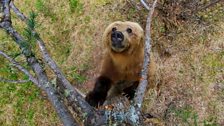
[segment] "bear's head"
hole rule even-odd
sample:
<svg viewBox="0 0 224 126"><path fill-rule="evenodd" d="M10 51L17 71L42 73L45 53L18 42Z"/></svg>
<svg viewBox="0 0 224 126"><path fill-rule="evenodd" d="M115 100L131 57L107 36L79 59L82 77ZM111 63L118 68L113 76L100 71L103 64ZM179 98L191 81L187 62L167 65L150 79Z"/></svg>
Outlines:
<svg viewBox="0 0 224 126"><path fill-rule="evenodd" d="M140 25L138 23L126 21L125 22L117 21L108 26L105 31L103 35L103 41L106 47L112 51L116 53L121 53L126 52L130 53L134 51L136 47L138 49L144 46L144 32Z"/></svg>

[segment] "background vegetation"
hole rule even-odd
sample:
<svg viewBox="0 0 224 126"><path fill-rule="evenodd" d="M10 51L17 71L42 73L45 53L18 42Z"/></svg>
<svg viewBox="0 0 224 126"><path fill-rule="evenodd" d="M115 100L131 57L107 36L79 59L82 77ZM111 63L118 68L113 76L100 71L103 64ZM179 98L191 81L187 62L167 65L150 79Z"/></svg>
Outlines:
<svg viewBox="0 0 224 126"><path fill-rule="evenodd" d="M157 9L155 13L152 27L153 51L158 65L157 80L158 87L156 92L150 91L146 94L145 99L144 110L159 118L156 120L147 120L151 123L160 125L165 124L170 125L174 124L185 125L203 125L207 126L224 125L224 53L224 3L220 2L203 9L213 0L182 0L178 1L168 0L160 0ZM64 1L48 0L18 0L14 2L27 16L32 11L38 14L36 28L46 42L46 45L52 56L59 65L68 78L76 87L85 92L92 88L92 84L99 70L99 62L102 52L101 36L106 26L112 22L118 20L127 20L139 22L144 28L147 11L138 8L128 0L72 0ZM0 82L0 125L61 125L59 120L53 109L43 93L29 82L22 84L13 84ZM20 55L19 49L3 31L0 31L0 49L6 51L18 61L26 63L24 57ZM3 57L0 57L0 77L15 80L28 78L12 67ZM26 33L24 29L27 26L18 19L13 19L15 25L17 30ZM34 43L33 48L37 51ZM52 73L47 68L47 72ZM52 76L52 81L54 81L54 76Z"/></svg>

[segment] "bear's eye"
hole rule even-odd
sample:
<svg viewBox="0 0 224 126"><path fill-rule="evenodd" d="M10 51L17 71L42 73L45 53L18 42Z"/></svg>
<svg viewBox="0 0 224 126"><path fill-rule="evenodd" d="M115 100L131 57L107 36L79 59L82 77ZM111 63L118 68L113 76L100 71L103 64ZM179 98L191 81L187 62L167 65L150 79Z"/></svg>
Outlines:
<svg viewBox="0 0 224 126"><path fill-rule="evenodd" d="M132 33L132 29L131 28L127 28L127 30L125 30L129 33Z"/></svg>
<svg viewBox="0 0 224 126"><path fill-rule="evenodd" d="M113 29L112 27L112 31L115 32L117 30L115 26Z"/></svg>

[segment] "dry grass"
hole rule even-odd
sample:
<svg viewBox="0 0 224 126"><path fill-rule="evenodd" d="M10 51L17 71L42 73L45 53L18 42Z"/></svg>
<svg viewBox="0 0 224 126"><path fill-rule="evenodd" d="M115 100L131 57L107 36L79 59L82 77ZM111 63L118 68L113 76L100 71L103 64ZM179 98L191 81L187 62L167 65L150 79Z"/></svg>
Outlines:
<svg viewBox="0 0 224 126"><path fill-rule="evenodd" d="M178 34L172 33L166 36L163 35L164 29L163 22L158 13L156 13L153 25L153 51L157 60L158 67L157 80L160 87L156 93L152 91L145 96L144 110L159 118L161 122L170 125L178 124L181 125L194 125L196 121L200 125L212 124L213 125L217 124L224 125L224 83L223 71L224 65L223 53L224 43L224 25L222 21L217 21L211 25L200 25L195 23L180 25ZM68 1L61 1L51 0L47 1L41 0L37 0L34 2L30 0L16 0L16 5L26 14L33 10L39 14L38 18L39 26L37 29L46 43L48 49L53 57L60 66L71 82L77 87L85 92L91 89L95 78L99 70L102 48L101 37L105 27L112 22L116 20L128 20L140 22L144 27L145 18L143 17L144 13L139 13L128 5L124 0L85 0L81 1L77 10L71 12ZM11 86L8 84L0 83L0 125L61 125L54 111L50 105L37 89L29 84L25 84L25 86ZM8 51L18 51L13 44L8 44L11 40L3 33L0 30L1 49ZM23 31L24 24L17 19L14 23L19 31ZM7 77L12 73L0 70L0 75ZM32 93L37 93L30 102L28 102ZM0 64L0 68L9 69L5 64ZM5 61L0 57L0 61ZM24 77L20 74L19 77Z"/></svg>
<svg viewBox="0 0 224 126"><path fill-rule="evenodd" d="M217 23L217 24L206 27L198 25L192 24L184 26L183 32L177 35L170 40L169 38L160 38L160 40L153 40L157 44L163 46L161 52L161 47L155 47L155 50L158 54L159 73L159 81L161 86L157 97L154 101L155 101L147 111L164 120L167 125L179 124L180 125L195 125L195 121L199 125L209 125L207 124L216 125L223 125L224 121L223 110L224 106L223 95L224 88L223 87L224 71L223 73L224 63L223 53L224 45L223 37L224 29L224 24L221 22ZM146 104L145 109L149 108ZM169 55L165 55L166 52Z"/></svg>

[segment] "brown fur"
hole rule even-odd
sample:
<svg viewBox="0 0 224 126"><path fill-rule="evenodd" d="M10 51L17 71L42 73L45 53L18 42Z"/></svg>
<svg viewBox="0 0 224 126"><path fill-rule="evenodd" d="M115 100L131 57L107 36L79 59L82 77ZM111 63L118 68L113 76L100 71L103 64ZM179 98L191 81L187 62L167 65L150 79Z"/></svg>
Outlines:
<svg viewBox="0 0 224 126"><path fill-rule="evenodd" d="M132 99L140 80L140 75L144 58L144 32L140 25L136 23L132 22L124 22L118 21L109 25L106 29L103 35L104 52L104 56L102 62L100 76L96 80L94 89L88 93L86 97L86 101L93 106L102 105L106 99L109 99L117 95L124 93L131 99ZM155 65L153 57L150 57L151 61L149 67L149 71L148 73L149 77L150 87L153 87L153 83L155 70ZM128 29L131 30L131 32L128 32Z"/></svg>
<svg viewBox="0 0 224 126"><path fill-rule="evenodd" d="M122 22L118 21L113 23L107 27L105 31L103 37L103 41L105 46L105 50L101 71L101 75L103 75L108 77L114 82L111 84L115 85L120 81L124 80L130 82L139 81L140 77L140 73L141 71L144 58L144 40L145 42L143 29L139 26L139 24L132 22ZM122 32L125 36L126 41L128 41L129 45L129 49L123 52L119 53L115 52L111 49L110 40L110 36L111 30L114 26L115 27L120 31L124 31L129 27L133 28L132 29L133 34L131 35L126 34L128 33ZM151 62L149 66L149 82L152 84L154 80L155 68L155 64L153 56L151 56ZM123 85L118 87L121 89L122 90L131 85ZM109 93L112 94L114 93Z"/></svg>

